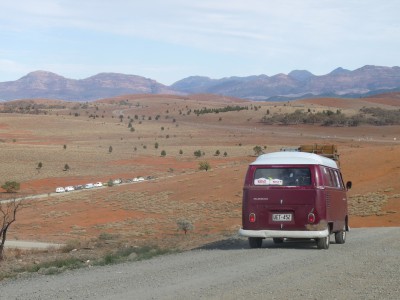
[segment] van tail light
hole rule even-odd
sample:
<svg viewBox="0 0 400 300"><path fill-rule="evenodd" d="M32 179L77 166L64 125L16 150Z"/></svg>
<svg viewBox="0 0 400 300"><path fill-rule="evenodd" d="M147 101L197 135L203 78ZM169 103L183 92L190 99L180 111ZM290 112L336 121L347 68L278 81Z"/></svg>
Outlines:
<svg viewBox="0 0 400 300"><path fill-rule="evenodd" d="M316 218L314 213L312 212L311 211L308 215L308 223L313 224L315 222Z"/></svg>
<svg viewBox="0 0 400 300"><path fill-rule="evenodd" d="M250 223L254 223L256 220L256 215L254 213L250 213L249 216L249 221Z"/></svg>

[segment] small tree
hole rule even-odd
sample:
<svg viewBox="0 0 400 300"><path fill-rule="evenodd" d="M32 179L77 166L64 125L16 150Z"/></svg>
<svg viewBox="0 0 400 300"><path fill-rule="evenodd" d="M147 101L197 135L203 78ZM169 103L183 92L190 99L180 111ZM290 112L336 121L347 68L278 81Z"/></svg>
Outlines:
<svg viewBox="0 0 400 300"><path fill-rule="evenodd" d="M217 156L221 155L220 154L220 151L218 150L217 149L214 155Z"/></svg>
<svg viewBox="0 0 400 300"><path fill-rule="evenodd" d="M20 183L19 183L15 181L8 181L0 187L7 191L7 193L13 193L17 192L20 188Z"/></svg>
<svg viewBox="0 0 400 300"><path fill-rule="evenodd" d="M210 168L211 170L211 168L210 164L206 161L202 161L204 162L199 162L199 170L203 170L208 171Z"/></svg>
<svg viewBox="0 0 400 300"><path fill-rule="evenodd" d="M14 198L13 200L5 202L0 202L0 260L1 262L4 258L3 253L4 255L4 247L7 235L7 232L11 224L16 221L16 217L17 211L21 209L22 208L21 203L20 201L16 201Z"/></svg>
<svg viewBox="0 0 400 300"><path fill-rule="evenodd" d="M194 151L194 156L197 157L197 158L202 156L202 151L201 150L198 150Z"/></svg>
<svg viewBox="0 0 400 300"><path fill-rule="evenodd" d="M254 147L253 150L256 156L258 156L262 154L263 154L263 152L262 147L257 145L257 146Z"/></svg>
<svg viewBox="0 0 400 300"><path fill-rule="evenodd" d="M112 146L109 146L109 153L112 153L113 149Z"/></svg>
<svg viewBox="0 0 400 300"><path fill-rule="evenodd" d="M166 151L164 150L161 151L161 156L164 157L166 156Z"/></svg>
<svg viewBox="0 0 400 300"><path fill-rule="evenodd" d="M38 170L38 174L43 166L42 162L39 162L36 169Z"/></svg>
<svg viewBox="0 0 400 300"><path fill-rule="evenodd" d="M156 150L157 148L158 150L159 145L158 141L157 143L156 141L154 146Z"/></svg>
<svg viewBox="0 0 400 300"><path fill-rule="evenodd" d="M179 151L180 156L181 155L183 154L183 150L181 148Z"/></svg>
<svg viewBox="0 0 400 300"><path fill-rule="evenodd" d="M177 221L178 230L180 230L184 231L185 235L186 235L189 230L193 230L194 227L192 223L188 220L184 219L181 219Z"/></svg>
<svg viewBox="0 0 400 300"><path fill-rule="evenodd" d="M63 146L64 151L65 150L67 149L67 145L65 143Z"/></svg>
<svg viewBox="0 0 400 300"><path fill-rule="evenodd" d="M63 171L64 169L64 171L68 171L70 168L68 164L65 164Z"/></svg>

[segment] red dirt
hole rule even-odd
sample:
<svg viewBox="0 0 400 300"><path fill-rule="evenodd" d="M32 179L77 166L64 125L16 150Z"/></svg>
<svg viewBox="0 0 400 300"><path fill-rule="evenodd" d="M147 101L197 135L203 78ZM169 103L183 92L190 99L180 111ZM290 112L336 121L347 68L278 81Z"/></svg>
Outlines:
<svg viewBox="0 0 400 300"><path fill-rule="evenodd" d="M195 227L193 234L205 237L235 233L241 224L241 198L243 179L248 165L255 157L239 154L225 158L209 156L205 159L213 166L210 172L198 171L198 163L202 160L191 158L146 156L142 155L103 162L108 168L132 166L133 172L123 171L92 176L70 176L34 179L22 182L21 189L25 194L39 194L53 192L57 186L67 186L99 181L105 182L112 178L133 178L135 168L145 166L149 173L142 175L161 174L157 180L88 191L74 192L67 195L56 195L30 201L18 214L18 222L10 229L9 238L62 242L71 239L89 239L105 232L123 234L132 239L174 239L176 234L176 219L185 218L193 220ZM258 144L279 148L280 145L297 145L307 143L328 143L333 140L340 148L342 172L346 180L353 180L353 189L349 192L349 196L389 190L388 196L400 194L400 146L392 137L400 137L399 126L344 128L330 128L315 126L264 126L258 123L257 119L250 124L248 120L237 121L234 113L222 116L225 126L216 120L217 124L205 128L202 119L196 116L185 122L193 122L193 129L204 136L203 145L228 145L232 147L242 143L250 149ZM392 197L382 208L383 214L364 217L350 216L350 227L400 226L400 197ZM62 138L45 140L27 131L18 131L10 128L11 133L3 132L1 136L9 139L18 135L16 143L25 139L32 139L27 142L39 145L60 144L67 143ZM342 108L357 107L363 104L366 100L314 99L300 102ZM145 208L135 201L136 209L130 208L129 195L136 201L135 197L143 197ZM184 97L166 96L167 99L186 101ZM9 124L0 123L0 129L9 130ZM208 95L191 96L199 101ZM211 115L204 117L211 121L217 117ZM143 100L143 96L134 96L130 98ZM159 99L159 96L149 96L148 99ZM182 144L190 144L193 140L189 139ZM117 201L122 198L123 206ZM103 100L104 104L112 100ZM113 99L117 104L120 99ZM151 106L145 109L151 111ZM165 201L159 198L165 197Z"/></svg>

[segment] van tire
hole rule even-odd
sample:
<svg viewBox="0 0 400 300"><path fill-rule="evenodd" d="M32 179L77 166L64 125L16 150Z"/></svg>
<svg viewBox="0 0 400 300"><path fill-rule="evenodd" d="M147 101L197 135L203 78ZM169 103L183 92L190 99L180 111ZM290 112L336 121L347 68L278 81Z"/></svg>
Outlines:
<svg viewBox="0 0 400 300"><path fill-rule="evenodd" d="M284 242L284 238L273 238L273 242L276 244L280 244Z"/></svg>
<svg viewBox="0 0 400 300"><path fill-rule="evenodd" d="M335 235L335 243L338 244L344 244L346 240L346 231L342 230L343 231L336 232Z"/></svg>
<svg viewBox="0 0 400 300"><path fill-rule="evenodd" d="M328 235L327 237L323 238L321 238L317 239L317 247L318 249L322 249L326 250L329 249L330 241L330 236Z"/></svg>
<svg viewBox="0 0 400 300"><path fill-rule="evenodd" d="M249 244L250 248L261 248L262 244L262 238L259 238L249 237Z"/></svg>

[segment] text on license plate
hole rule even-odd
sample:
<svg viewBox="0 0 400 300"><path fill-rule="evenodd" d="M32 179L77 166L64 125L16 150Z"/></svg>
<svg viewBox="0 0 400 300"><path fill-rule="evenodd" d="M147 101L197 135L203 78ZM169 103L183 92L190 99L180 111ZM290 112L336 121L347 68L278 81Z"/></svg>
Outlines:
<svg viewBox="0 0 400 300"><path fill-rule="evenodd" d="M292 214L272 214L272 220L275 221L292 221Z"/></svg>

